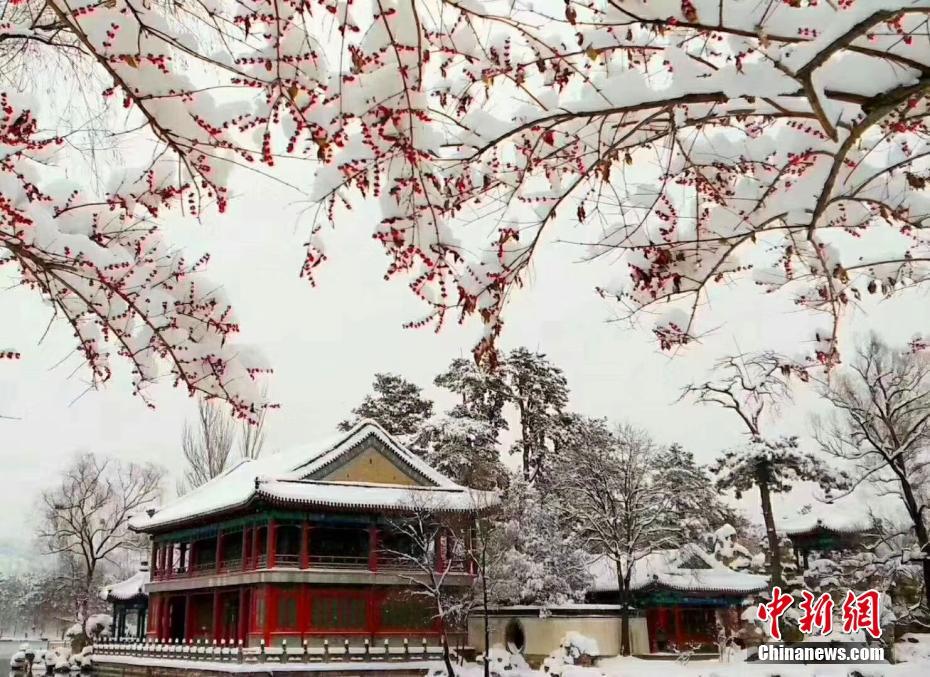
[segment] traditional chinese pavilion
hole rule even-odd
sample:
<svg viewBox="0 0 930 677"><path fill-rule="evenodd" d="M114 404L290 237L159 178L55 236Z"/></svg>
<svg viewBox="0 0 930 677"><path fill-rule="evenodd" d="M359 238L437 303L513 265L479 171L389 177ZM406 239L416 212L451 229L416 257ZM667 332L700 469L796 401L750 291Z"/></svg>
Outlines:
<svg viewBox="0 0 930 677"><path fill-rule="evenodd" d="M441 628L430 599L422 594L423 569L410 538L399 525L425 508L443 524L425 556L429 566L443 573L443 585L469 585L476 571L466 554L475 512L497 501L493 494L473 491L440 474L375 423L366 421L329 439L243 463L175 501L133 522L133 529L151 535L151 580L145 587L149 597L148 636L153 639L242 641L247 645L309 642L380 641L388 637L416 642L437 637Z"/></svg>
<svg viewBox="0 0 930 677"><path fill-rule="evenodd" d="M718 625L735 633L739 625L740 614L747 603L747 597L768 587L765 577L733 571L696 546L687 546L682 548L657 551L636 562L633 568L631 584L635 605L646 618L649 651L655 653L714 645L718 636ZM616 603L618 587L614 561L601 557L591 564L593 581L588 600L597 603Z"/></svg>
<svg viewBox="0 0 930 677"><path fill-rule="evenodd" d="M808 568L812 553L817 558L837 552L854 551L861 548L863 538L873 533L876 527L872 518L865 514L863 506L868 505L864 497L849 496L834 503L817 504L803 508L799 514L784 516L775 527L791 541L797 567L803 571Z"/></svg>
<svg viewBox="0 0 930 677"><path fill-rule="evenodd" d="M138 573L125 580L106 587L101 592L101 597L112 605L113 629L113 636L118 639L141 638L145 636L147 619L148 599L145 587L149 580L147 562Z"/></svg>

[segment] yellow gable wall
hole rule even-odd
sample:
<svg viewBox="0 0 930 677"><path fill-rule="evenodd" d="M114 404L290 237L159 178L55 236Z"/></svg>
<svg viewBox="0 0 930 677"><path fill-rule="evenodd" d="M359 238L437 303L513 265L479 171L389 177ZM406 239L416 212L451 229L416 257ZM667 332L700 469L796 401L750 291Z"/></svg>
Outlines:
<svg viewBox="0 0 930 677"><path fill-rule="evenodd" d="M345 481L405 485L418 485L418 481L409 475L373 447L369 447L353 459L322 478L329 481Z"/></svg>

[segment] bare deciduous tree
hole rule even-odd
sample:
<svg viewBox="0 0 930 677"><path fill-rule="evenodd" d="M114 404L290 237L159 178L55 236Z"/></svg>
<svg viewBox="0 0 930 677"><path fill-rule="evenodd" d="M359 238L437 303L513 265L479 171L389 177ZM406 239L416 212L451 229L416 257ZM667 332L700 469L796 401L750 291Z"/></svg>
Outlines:
<svg viewBox="0 0 930 677"><path fill-rule="evenodd" d="M129 529L130 518L159 499L163 471L150 464L123 463L87 453L80 456L64 470L57 486L42 493L41 501L43 519L38 535L49 553L58 555L73 566L75 609L79 621L86 618L90 601L94 596L101 564L112 560L120 550L144 548L144 541Z"/></svg>
<svg viewBox="0 0 930 677"><path fill-rule="evenodd" d="M563 451L555 461L551 475L552 486L559 499L553 503L564 517L572 521L585 541L585 548L588 552L601 554L615 564L621 615L621 651L624 656L630 654L629 625L633 573L637 563L655 551L669 548L677 544L681 523L673 514L673 502L669 485L658 476L660 469L656 461L657 448L645 433L628 426L593 435Z"/></svg>
<svg viewBox="0 0 930 677"><path fill-rule="evenodd" d="M200 399L197 408L197 418L195 424L185 423L182 436L182 449L188 464L182 479L178 484L178 493L182 494L205 483L221 474L226 470L233 448L235 437L235 425L224 410L212 401ZM256 434L261 435L261 430L255 430Z"/></svg>
<svg viewBox="0 0 930 677"><path fill-rule="evenodd" d="M267 408L263 408L258 413L254 422L243 420L239 423L239 450L242 458L254 460L260 457L264 448L265 440L265 424L267 412ZM262 398L267 398L267 387L262 387Z"/></svg>
<svg viewBox="0 0 930 677"><path fill-rule="evenodd" d="M930 537L924 512L928 509L925 487L930 475L930 358L926 354L894 350L873 335L868 342L859 347L852 363L830 383L823 386L822 393L838 411L829 421L819 421L815 428L815 436L825 452L851 463L854 469L853 489L866 481L875 485L883 495L897 495L903 503L920 550L926 601L930 609Z"/></svg>
<svg viewBox="0 0 930 677"><path fill-rule="evenodd" d="M384 547L382 551L394 559L401 569L408 572L401 575L413 585L413 594L430 600L441 633L444 663L449 677L455 676L448 639L448 630L464 622L476 599L472 593L474 586L464 588L449 579L457 570L457 565L467 560L469 555L461 530L468 527L467 520L458 520L449 516L440 500L430 500L412 493L409 513L391 520L391 525L397 544L393 547Z"/></svg>

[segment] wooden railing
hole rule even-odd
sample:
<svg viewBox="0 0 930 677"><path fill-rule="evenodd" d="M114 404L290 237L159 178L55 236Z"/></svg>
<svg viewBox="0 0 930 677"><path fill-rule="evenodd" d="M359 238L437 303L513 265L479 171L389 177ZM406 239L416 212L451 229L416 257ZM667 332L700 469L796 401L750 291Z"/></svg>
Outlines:
<svg viewBox="0 0 930 677"><path fill-rule="evenodd" d="M309 562L311 567L315 566L325 568L348 569L369 569L369 558L367 555L361 556L323 555L310 553Z"/></svg>
<svg viewBox="0 0 930 677"><path fill-rule="evenodd" d="M235 573L268 567L268 555L259 555L245 560L235 559L223 560L218 567L213 561L189 565L184 568L174 568L169 571L158 571L152 576L155 581L202 576L219 573ZM359 570L370 570L371 560L368 555L331 555L310 553L307 557L308 568ZM377 570L388 572L395 571L416 571L421 568L418 563L408 558L379 550L377 557ZM303 569L300 554L276 554L274 558L274 568ZM450 571L458 573L466 573L468 569L466 560L458 558L449 563Z"/></svg>
<svg viewBox="0 0 930 677"><path fill-rule="evenodd" d="M280 646L266 647L263 639L259 647L244 647L241 640L237 643L224 641L208 643L203 641L169 641L105 640L93 644L94 657L114 657L125 656L157 659L161 661L180 660L231 663L256 663L273 662L282 663L360 661L417 661L442 659L443 649L439 637L432 646L425 637L420 643L410 642L406 639L384 639L382 643L371 643L367 638L361 643L352 644L348 640L332 643L325 639L318 645L310 646L307 641L289 645L286 639L282 641ZM470 651L460 641L452 651L459 657Z"/></svg>

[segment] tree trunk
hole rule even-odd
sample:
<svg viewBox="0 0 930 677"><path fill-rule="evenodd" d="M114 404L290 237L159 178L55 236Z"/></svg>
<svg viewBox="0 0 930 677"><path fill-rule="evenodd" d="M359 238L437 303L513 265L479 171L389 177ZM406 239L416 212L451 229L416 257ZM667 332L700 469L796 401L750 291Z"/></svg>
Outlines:
<svg viewBox="0 0 930 677"><path fill-rule="evenodd" d="M487 571L486 560L487 546L482 537L481 564L482 589L483 624L484 644L484 652L483 671L484 677L490 677L490 668L489 645L490 641L489 614L487 583Z"/></svg>
<svg viewBox="0 0 930 677"><path fill-rule="evenodd" d="M915 536L922 554L922 569L925 599L929 609L930 607L930 535L922 517L922 513L910 482L902 470L898 472L899 479L902 489L902 495L908 512L914 526Z"/></svg>
<svg viewBox="0 0 930 677"><path fill-rule="evenodd" d="M448 677L455 677L455 674L451 659L450 651L447 637L444 632L442 636L443 659L446 668Z"/></svg>
<svg viewBox="0 0 930 677"><path fill-rule="evenodd" d="M630 612L629 605L629 590L626 579L621 573L619 563L617 567L618 593L618 599L620 606L621 628L621 655L628 656L631 654L629 637L629 616Z"/></svg>
<svg viewBox="0 0 930 677"><path fill-rule="evenodd" d="M767 479L761 472L756 480L760 491L761 506L765 525L770 558L771 578L771 586L782 586L782 572L780 554L779 541L775 525L771 501L771 497Z"/></svg>

